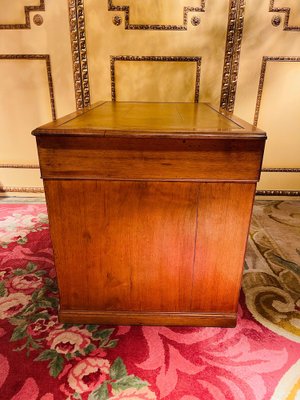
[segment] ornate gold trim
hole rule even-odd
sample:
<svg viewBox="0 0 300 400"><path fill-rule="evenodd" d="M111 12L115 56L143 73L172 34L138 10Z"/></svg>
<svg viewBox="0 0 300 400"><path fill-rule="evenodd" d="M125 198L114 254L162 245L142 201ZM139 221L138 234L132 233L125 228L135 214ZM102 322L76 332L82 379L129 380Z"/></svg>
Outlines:
<svg viewBox="0 0 300 400"><path fill-rule="evenodd" d="M44 60L46 63L46 68L48 81L49 95L50 95L51 111L53 120L57 119L56 118L55 101L54 96L54 92L52 76L51 68L50 55L46 54L0 54L0 60Z"/></svg>
<svg viewBox="0 0 300 400"><path fill-rule="evenodd" d="M255 192L257 196L287 196L296 197L300 196L300 191L288 190L259 190Z"/></svg>
<svg viewBox="0 0 300 400"><path fill-rule="evenodd" d="M30 18L30 12L37 11L45 11L45 0L40 0L40 4L36 6L24 6L25 18L25 24L0 24L0 29L31 29Z"/></svg>
<svg viewBox="0 0 300 400"><path fill-rule="evenodd" d="M39 165L33 164L0 164L0 168L12 168L29 169L39 169Z"/></svg>
<svg viewBox="0 0 300 400"><path fill-rule="evenodd" d="M139 56L123 55L118 56L111 56L110 59L111 81L111 89L112 101L116 101L115 75L115 61L135 61L139 62L142 61L165 62L196 62L196 71L195 94L194 101L195 103L199 102L200 75L201 65L201 57L189 56Z"/></svg>
<svg viewBox="0 0 300 400"><path fill-rule="evenodd" d="M278 27L281 23L281 16L277 15L276 15L272 17L271 22L273 26Z"/></svg>
<svg viewBox="0 0 300 400"><path fill-rule="evenodd" d="M271 172L280 173L278 172L285 173L298 173L300 172L300 168L286 168L282 167L284 168L262 168L262 172Z"/></svg>
<svg viewBox="0 0 300 400"><path fill-rule="evenodd" d="M200 17L196 16L193 16L191 19L191 24L194 26L198 26L201 22L201 21Z"/></svg>
<svg viewBox="0 0 300 400"><path fill-rule="evenodd" d="M300 26L289 26L289 21L291 8L287 7L274 7L275 0L270 0L269 8L269 12L274 12L283 13L285 14L284 19L283 30L290 31L300 31Z"/></svg>
<svg viewBox="0 0 300 400"><path fill-rule="evenodd" d="M116 6L113 4L113 0L108 0L108 11L116 11L118 12L123 11L125 14L125 29L136 30L169 30L186 31L188 22L188 13L193 12L205 12L205 0L200 0L200 7L183 7L183 25L174 25L152 24L130 24L130 7L124 5Z"/></svg>
<svg viewBox="0 0 300 400"><path fill-rule="evenodd" d="M267 62L300 62L300 57L296 56L280 56L274 57L268 56L264 56L262 60L262 63L260 76L256 104L253 125L257 126L259 115L260 109L263 90L266 71Z"/></svg>
<svg viewBox="0 0 300 400"><path fill-rule="evenodd" d="M238 74L239 67L239 63L244 22L245 0L230 0L227 33L225 51L221 96L220 103L220 107L230 112L233 112L234 108Z"/></svg>
<svg viewBox="0 0 300 400"><path fill-rule="evenodd" d="M122 22L122 18L118 15L115 15L112 20L114 24L114 25L119 26L120 26Z"/></svg>
<svg viewBox="0 0 300 400"><path fill-rule="evenodd" d="M86 41L85 26L84 5L83 0L69 0L69 18L71 42L73 63L74 82L76 103L77 109L81 109L90 105L90 99L89 80L88 71L87 54Z"/></svg>
<svg viewBox="0 0 300 400"><path fill-rule="evenodd" d="M35 25L39 26L43 24L43 18L40 14L36 14L35 16L34 14L33 21L35 24Z"/></svg>
<svg viewBox="0 0 300 400"><path fill-rule="evenodd" d="M31 193L44 193L44 191L43 187L12 187L0 186L0 193L12 192Z"/></svg>

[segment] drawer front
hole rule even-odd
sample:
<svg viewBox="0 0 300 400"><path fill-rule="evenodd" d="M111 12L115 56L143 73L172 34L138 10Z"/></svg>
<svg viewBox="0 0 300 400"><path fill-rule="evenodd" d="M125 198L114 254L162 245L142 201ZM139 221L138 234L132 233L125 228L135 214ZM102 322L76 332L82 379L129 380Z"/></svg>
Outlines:
<svg viewBox="0 0 300 400"><path fill-rule="evenodd" d="M233 181L248 182L257 182L259 178L264 146L264 139L174 139L164 138L156 139L92 137L78 137L50 136L44 135L37 138L40 165L43 179L82 179L172 181L218 181L229 182Z"/></svg>

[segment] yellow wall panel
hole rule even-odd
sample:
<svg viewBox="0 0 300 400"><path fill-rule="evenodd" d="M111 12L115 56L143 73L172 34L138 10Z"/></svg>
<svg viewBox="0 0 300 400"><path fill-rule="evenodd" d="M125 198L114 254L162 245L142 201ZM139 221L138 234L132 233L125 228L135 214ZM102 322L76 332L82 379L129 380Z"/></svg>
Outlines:
<svg viewBox="0 0 300 400"><path fill-rule="evenodd" d="M0 60L0 75L1 87L0 96L1 112L0 127L1 137L5 140L1 143L0 158L2 163L37 163L37 153L35 143L35 138L30 135L31 131L39 125L46 123L52 119L50 93L45 60L31 59L18 60L14 59L4 60Z"/></svg>
<svg viewBox="0 0 300 400"><path fill-rule="evenodd" d="M300 87L300 36L299 1L289 0L252 0L246 2L243 37L242 41L234 113L244 119L255 124L268 133L263 168L288 168L299 169L298 173L264 173L259 188L263 187L264 190L289 190L300 191L300 119L299 115ZM288 20L287 7L291 8Z"/></svg>
<svg viewBox="0 0 300 400"><path fill-rule="evenodd" d="M299 132L300 126L300 114L299 110L300 98L300 57L290 61L283 62L279 61L271 61L267 63L264 84L261 90L261 98L260 107L258 115L258 125L269 133L268 144L267 143L264 159L264 166L268 168L278 166L287 168L300 167L300 136ZM298 178L300 183L300 175Z"/></svg>
<svg viewBox="0 0 300 400"><path fill-rule="evenodd" d="M125 12L119 11L109 11L107 1L85 0L85 21L88 55L89 78L92 103L101 100L111 100L112 96L111 83L111 67L110 60L111 56L142 56L175 57L180 56L201 57L201 76L200 101L209 101L218 106L220 102L220 98L227 27L228 3L215 0L205 1L205 12L188 13L186 30L170 29L166 26L162 29L125 29ZM170 11L175 9L181 16L181 22L183 17L184 5L190 4L194 6L203 4L199 1L181 1L165 4L165 10L156 21L165 22L170 24L175 22ZM161 1L154 1L143 3L137 1L130 11L139 9L144 16L135 16L135 22L145 22L150 10L156 10ZM141 80L142 70L133 85L139 86L139 92L144 93L145 99L150 86L152 77L148 74ZM187 92L190 86L185 76L187 69L183 68L177 71L176 80L180 86L183 81L187 83ZM164 75L160 85L167 88L174 85L174 73L169 76ZM124 82L120 82L122 89L122 98L130 98L129 88L125 91ZM200 17L201 21L197 26L192 25L191 18L196 15ZM122 19L121 25L114 25L113 20L116 15ZM119 87L118 76L115 85ZM161 100L158 95L157 101ZM151 66L146 68L155 68Z"/></svg>
<svg viewBox="0 0 300 400"><path fill-rule="evenodd" d="M197 71L197 63L193 61L189 62L179 61L117 61L115 66L116 96L116 101L142 101L181 102L194 102L195 98L195 93L197 89L196 77Z"/></svg>
<svg viewBox="0 0 300 400"><path fill-rule="evenodd" d="M1 0L0 5L1 5L0 20L0 24L25 24L26 20L25 7L28 6L40 6L40 0Z"/></svg>
<svg viewBox="0 0 300 400"><path fill-rule="evenodd" d="M53 2L41 0L19 0L13 1L1 0L0 34L0 167L1 185L10 188L18 185L18 189L30 187L42 186L38 171L25 168L2 168L8 165L16 164L20 166L28 164L38 164L35 140L31 135L31 131L36 127L53 119L55 115L58 117L74 111L76 107L75 102L72 55L70 37L68 3L64 1L58 2Z"/></svg>
<svg viewBox="0 0 300 400"><path fill-rule="evenodd" d="M261 179L257 186L257 190L278 190L287 191L292 190L295 188L299 188L299 173L267 172L263 172L261 175Z"/></svg>

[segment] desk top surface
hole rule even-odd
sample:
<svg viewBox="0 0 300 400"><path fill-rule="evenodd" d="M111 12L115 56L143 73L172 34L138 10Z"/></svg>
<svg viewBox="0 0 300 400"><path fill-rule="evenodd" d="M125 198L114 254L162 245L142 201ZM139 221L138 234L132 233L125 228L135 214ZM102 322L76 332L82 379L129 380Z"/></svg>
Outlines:
<svg viewBox="0 0 300 400"><path fill-rule="evenodd" d="M219 111L206 103L146 103L124 102L100 102L83 110L68 115L34 130L33 134L37 136L42 135L90 136L129 137L154 137L158 136L175 137L202 137L206 136L237 137L248 137L265 138L265 133L253 126L223 111Z"/></svg>

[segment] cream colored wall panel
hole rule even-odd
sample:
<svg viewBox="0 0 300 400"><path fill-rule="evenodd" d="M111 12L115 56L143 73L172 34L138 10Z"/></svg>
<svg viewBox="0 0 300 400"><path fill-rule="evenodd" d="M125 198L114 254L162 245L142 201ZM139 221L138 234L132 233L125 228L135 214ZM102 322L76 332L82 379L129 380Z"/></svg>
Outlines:
<svg viewBox="0 0 300 400"><path fill-rule="evenodd" d="M37 163L37 154L34 137L30 134L33 128L52 119L51 110L51 103L49 91L49 85L45 60L31 59L24 59L20 60L12 59L6 60L0 59L0 78L1 86L0 95L1 113L0 124L1 140L0 157L1 163L29 163L33 162Z"/></svg>
<svg viewBox="0 0 300 400"><path fill-rule="evenodd" d="M294 173L272 172L273 173L266 172L261 173L261 179L257 187L258 190L284 190L291 191L299 189L300 185L300 177L299 173ZM299 193L298 195L300 195L300 191Z"/></svg>
<svg viewBox="0 0 300 400"><path fill-rule="evenodd" d="M264 166L267 168L279 166L289 168L300 168L300 114L299 110L300 100L300 56L297 62L287 62L273 61L267 62L263 87L261 87L262 94L258 119L258 125L269 133L264 159ZM300 174L298 183L300 189Z"/></svg>
<svg viewBox="0 0 300 400"><path fill-rule="evenodd" d="M300 94L300 28L295 18L299 10L299 1L289 0L247 0L246 5L243 36L242 42L234 113L242 118L254 123L268 133L263 168L300 168L300 158L299 154L300 142L299 132L300 128L299 106ZM299 173L290 174L282 172L280 175L272 173L264 173L259 188L263 187L263 190L300 190L300 184ZM287 10L290 6L289 19Z"/></svg>
<svg viewBox="0 0 300 400"><path fill-rule="evenodd" d="M282 24L276 27L272 25L272 18L276 15L282 15L278 13L269 13L270 0L252 0L247 2L246 6L242 44L240 58L239 71L235 106L234 110L235 114L251 122L255 121L254 118L262 61L264 56L295 56L300 55L300 33L287 31L283 30Z"/></svg>
<svg viewBox="0 0 300 400"><path fill-rule="evenodd" d="M167 61L117 61L115 64L115 79L116 83L115 87L116 97L116 101L148 101L150 102L158 100L162 102L194 102L195 98L195 93L197 89L197 62L187 62L181 61L177 62Z"/></svg>
<svg viewBox="0 0 300 400"><path fill-rule="evenodd" d="M32 130L41 124L51 121L54 116L59 117L76 110L74 87L72 54L70 36L68 2L64 1L22 0L11 1L5 0L0 0L1 6L0 29L0 101L2 106L0 110L0 164L37 164L36 146L34 138L30 135ZM12 171L4 169L0 172L6 176L5 186L9 187L19 185L24 187L40 186L42 182L37 183L36 176L33 171L18 169ZM11 59L3 60L8 54ZM12 58L26 58L21 60L16 60ZM48 83L51 76L52 84ZM52 87L51 94L48 87Z"/></svg>
<svg viewBox="0 0 300 400"><path fill-rule="evenodd" d="M202 58L200 88L200 101L209 101L217 105L220 101L225 45L227 28L228 2L213 0L205 1L205 12L188 13L186 30L150 29L125 29L125 12L108 10L109 1L85 0L85 16L91 99L91 103L101 100L108 100L112 99L111 83L110 56L163 56L167 57L186 56L196 56ZM149 8L155 11L155 4L163 2L149 2L145 3L137 1L133 8L146 16L149 12ZM146 93L151 85L150 80L153 78L146 74L145 79L140 80L140 75L136 79L135 86L139 85L139 93ZM181 13L181 22L183 17L183 9L189 2L184 0L166 4ZM174 84L172 75L161 80L161 85L166 88L161 90L166 91ZM170 12L165 11L160 17L160 21L168 21L168 25L176 20L171 17L169 21ZM118 99L130 98L131 94L127 85L126 90L118 93ZM201 17L200 25L193 26L190 19L196 15ZM182 69L178 74L177 81L184 82L186 70ZM118 26L113 23L114 16L119 16L123 20ZM189 3L193 6L200 3L193 0ZM140 15L135 17L135 21L144 17ZM155 100L160 100L159 95ZM120 84L116 81L116 87Z"/></svg>
<svg viewBox="0 0 300 400"><path fill-rule="evenodd" d="M26 187L43 188L42 180L40 178L40 173L39 169L31 169L23 168L25 169L15 168L0 168L0 193L2 189L7 187L14 188L22 188Z"/></svg>
<svg viewBox="0 0 300 400"><path fill-rule="evenodd" d="M46 4L46 12L37 12L43 17L43 24L39 27L32 21L36 12L30 12L31 29L22 29L0 30L0 54L49 54L51 63L57 118L75 110L76 106L75 103L73 73L73 67L71 47L68 9L68 5L67 1L52 2L48 1Z"/></svg>
<svg viewBox="0 0 300 400"><path fill-rule="evenodd" d="M26 24L26 16L24 6L36 6L40 5L40 0L1 0L0 3L1 10L0 15L0 24Z"/></svg>

